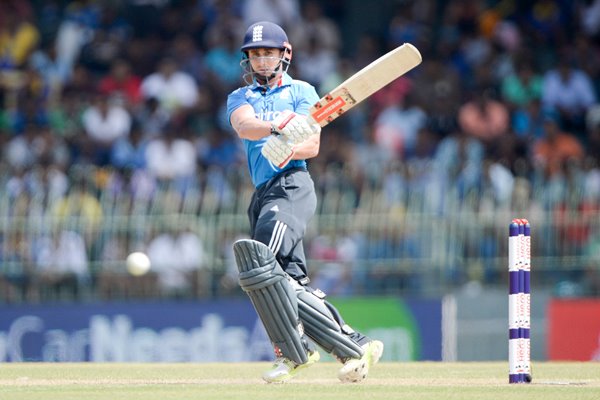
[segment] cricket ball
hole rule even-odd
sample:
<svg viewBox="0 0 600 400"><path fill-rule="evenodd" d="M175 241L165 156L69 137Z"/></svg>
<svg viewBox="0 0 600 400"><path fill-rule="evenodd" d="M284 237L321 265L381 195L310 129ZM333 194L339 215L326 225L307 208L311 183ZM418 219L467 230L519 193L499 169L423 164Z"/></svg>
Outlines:
<svg viewBox="0 0 600 400"><path fill-rule="evenodd" d="M142 252L133 252L127 256L126 262L126 266L128 271L131 275L138 276L144 275L150 270L151 264L150 260L148 256Z"/></svg>

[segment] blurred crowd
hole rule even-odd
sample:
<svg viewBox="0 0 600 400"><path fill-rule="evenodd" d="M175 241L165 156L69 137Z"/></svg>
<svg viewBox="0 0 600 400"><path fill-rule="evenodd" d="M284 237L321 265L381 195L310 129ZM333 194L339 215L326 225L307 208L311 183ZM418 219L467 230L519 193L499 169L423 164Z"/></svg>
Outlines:
<svg viewBox="0 0 600 400"><path fill-rule="evenodd" d="M235 201L235 193L250 181L243 176L245 159L239 141L224 118L227 93L242 85L239 46L245 28L256 20L269 20L284 26L293 45L292 76L312 83L322 95L376 58L406 41L415 44L423 54L423 64L323 130L321 153L309 166L321 195L341 188L354 194L357 206L365 190L381 190L388 207L406 208L410 198L419 198L420 212L445 213L445 194L452 191L462 200L477 198L473 208L569 210L599 215L600 190L600 0L485 1L481 0L387 0L381 6L390 11L385 21L370 21L370 15L356 15L356 2L300 0L204 0L50 1L7 0L0 2L0 134L2 195L7 205L3 215L65 215L83 213L93 216L109 213L97 200L103 196L125 193L133 199L151 199L160 188L168 187L179 200L191 194L216 193L215 208ZM13 238L4 229L2 258L7 261ZM44 251L37 249L38 265L44 265ZM67 248L60 250L75 259L78 253ZM83 262L72 261L77 275ZM83 238L64 238L72 245Z"/></svg>

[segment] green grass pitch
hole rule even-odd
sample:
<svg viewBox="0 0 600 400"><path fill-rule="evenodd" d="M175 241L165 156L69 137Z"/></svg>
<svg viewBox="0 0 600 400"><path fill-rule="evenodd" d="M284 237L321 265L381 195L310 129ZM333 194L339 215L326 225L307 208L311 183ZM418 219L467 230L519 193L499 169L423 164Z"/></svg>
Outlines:
<svg viewBox="0 0 600 400"><path fill-rule="evenodd" d="M243 400L348 400L352 399L385 400L397 399L424 400L470 399L477 400L500 400L507 399L537 400L600 399L600 363L567 363L533 362L533 384L508 385L507 380L507 362L470 363L412 362L402 363L381 363L373 367L367 380L358 384L341 384L336 377L339 364L324 362L303 371L287 384L265 384L260 378L261 372L268 367L269 363L242 363L170 364L160 363L146 364L124 363L5 363L0 365L0 400L99 400L170 400L218 400L238 399Z"/></svg>

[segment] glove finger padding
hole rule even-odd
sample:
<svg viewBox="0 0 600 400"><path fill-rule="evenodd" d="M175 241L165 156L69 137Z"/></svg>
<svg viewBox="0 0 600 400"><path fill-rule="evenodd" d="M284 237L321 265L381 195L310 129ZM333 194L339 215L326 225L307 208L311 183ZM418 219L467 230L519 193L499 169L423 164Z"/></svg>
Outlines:
<svg viewBox="0 0 600 400"><path fill-rule="evenodd" d="M265 158L266 158L274 164L279 168L283 168L292 158L294 154L293 146L288 143L280 138L275 136L271 136L265 143L262 148L261 152Z"/></svg>
<svg viewBox="0 0 600 400"><path fill-rule="evenodd" d="M318 132L315 127L308 122L307 118L303 116L287 110L280 113L280 115L272 121L272 128L278 133L294 144L300 143L306 140L309 136ZM318 128L320 131L320 126L316 125Z"/></svg>

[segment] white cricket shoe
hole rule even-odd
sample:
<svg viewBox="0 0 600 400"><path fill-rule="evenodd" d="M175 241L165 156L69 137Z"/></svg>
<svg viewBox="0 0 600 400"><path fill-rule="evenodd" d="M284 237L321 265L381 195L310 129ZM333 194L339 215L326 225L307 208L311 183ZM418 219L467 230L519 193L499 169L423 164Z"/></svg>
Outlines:
<svg viewBox="0 0 600 400"><path fill-rule="evenodd" d="M295 362L284 357L277 358L271 369L264 372L262 376L263 380L269 383L282 383L294 377L298 372L319 361L320 359L320 353L316 350L308 354L308 361L303 364L296 364Z"/></svg>
<svg viewBox="0 0 600 400"><path fill-rule="evenodd" d="M362 346L364 353L360 359L350 359L346 361L338 373L338 377L343 383L359 382L365 379L369 372L369 368L377 363L381 357L383 352L384 346L382 342L377 340L372 340Z"/></svg>

